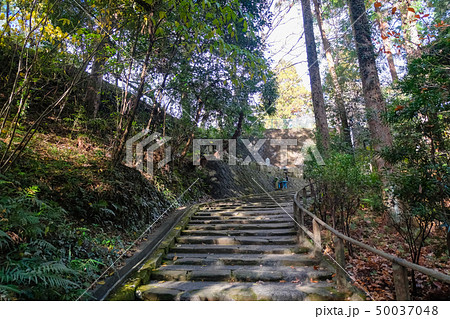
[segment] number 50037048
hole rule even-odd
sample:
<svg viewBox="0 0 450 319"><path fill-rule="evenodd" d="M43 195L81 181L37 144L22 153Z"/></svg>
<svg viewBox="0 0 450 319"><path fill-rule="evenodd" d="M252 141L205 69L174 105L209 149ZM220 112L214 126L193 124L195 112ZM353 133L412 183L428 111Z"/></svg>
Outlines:
<svg viewBox="0 0 450 319"><path fill-rule="evenodd" d="M425 316L432 315L438 315L438 306L431 306L433 307L428 306L424 307L420 306L376 306L376 315L392 315L394 316L399 315L401 316L406 315L410 316L411 315L427 315Z"/></svg>

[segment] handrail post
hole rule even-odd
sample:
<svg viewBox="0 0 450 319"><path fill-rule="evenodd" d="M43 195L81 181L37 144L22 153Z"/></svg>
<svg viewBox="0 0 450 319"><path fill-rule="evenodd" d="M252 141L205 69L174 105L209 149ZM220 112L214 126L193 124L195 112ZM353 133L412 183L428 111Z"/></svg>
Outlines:
<svg viewBox="0 0 450 319"><path fill-rule="evenodd" d="M299 221L300 225L304 227L305 223L304 222L304 217L305 215L302 209L299 209Z"/></svg>
<svg viewBox="0 0 450 319"><path fill-rule="evenodd" d="M336 268L337 285L341 288L344 288L346 284L345 261L345 256L344 243L342 239L336 236L334 240L335 250L335 255L336 261L338 265Z"/></svg>
<svg viewBox="0 0 450 319"><path fill-rule="evenodd" d="M294 212L294 220L296 221L295 226L297 230L298 244L302 245L304 240L305 240L304 232L302 228L303 226L304 228L304 213L300 206L296 203L300 202L298 197L299 193L298 192L294 198L294 206L293 204Z"/></svg>
<svg viewBox="0 0 450 319"><path fill-rule="evenodd" d="M315 249L315 254L317 255L321 255L322 253L321 236L320 231L320 227L316 220L313 220L313 237Z"/></svg>
<svg viewBox="0 0 450 319"><path fill-rule="evenodd" d="M315 189L313 184L311 182L310 186L311 190L311 197L314 198L315 198L316 194Z"/></svg>
<svg viewBox="0 0 450 319"><path fill-rule="evenodd" d="M302 201L303 199L303 205L306 209L307 203L307 191L305 186L302 191L303 191L302 198L303 196Z"/></svg>
<svg viewBox="0 0 450 319"><path fill-rule="evenodd" d="M302 226L304 228L305 227L304 218L304 213L302 209L300 207L299 210L299 219L298 221L301 226L299 230L298 235L299 243L301 244L305 241L306 237L303 228L302 230Z"/></svg>
<svg viewBox="0 0 450 319"><path fill-rule="evenodd" d="M294 219L297 223L295 225L296 228L299 228L297 224L298 222L299 224L299 215L300 209L297 204L296 200L294 198L293 209L294 215Z"/></svg>
<svg viewBox="0 0 450 319"><path fill-rule="evenodd" d="M407 269L403 266L400 265L395 262L394 261L392 265L393 269L393 273L394 283L396 295L396 300L399 301L410 301L409 283L408 280Z"/></svg>

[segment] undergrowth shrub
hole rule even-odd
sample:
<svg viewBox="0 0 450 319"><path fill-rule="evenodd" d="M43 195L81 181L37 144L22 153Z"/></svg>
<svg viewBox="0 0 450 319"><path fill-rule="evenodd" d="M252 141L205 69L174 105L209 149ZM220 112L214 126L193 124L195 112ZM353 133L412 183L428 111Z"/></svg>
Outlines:
<svg viewBox="0 0 450 319"><path fill-rule="evenodd" d="M323 220L350 237L351 234L352 219L361 207L363 203L367 206L378 208L381 202L380 185L380 181L377 175L369 170L367 157L332 151L328 157L324 159L325 165L320 165L315 161L310 161L306 162L305 173L305 178L313 180L316 184L316 189L314 201L314 210ZM351 253L350 245L349 249Z"/></svg>
<svg viewBox="0 0 450 319"><path fill-rule="evenodd" d="M84 238L79 228L68 222L68 215L66 211L54 203L43 201L38 198L39 188L31 187L24 190L16 189L14 184L5 180L0 180L1 191L0 202L0 299L5 300L70 300L75 299L98 274L103 263L96 259L101 259L101 252L94 245L96 240L93 236ZM117 251L111 250L110 254L117 255Z"/></svg>
<svg viewBox="0 0 450 319"><path fill-rule="evenodd" d="M38 188L29 188L16 197L0 197L0 250L1 254L0 261L0 294L14 293L28 299L34 299L42 288L48 288L56 294L61 294L66 290L77 286L73 280L77 275L76 271L66 266L62 261L58 259L59 251L48 239L52 233L56 232L66 213L63 209L40 200L36 196Z"/></svg>

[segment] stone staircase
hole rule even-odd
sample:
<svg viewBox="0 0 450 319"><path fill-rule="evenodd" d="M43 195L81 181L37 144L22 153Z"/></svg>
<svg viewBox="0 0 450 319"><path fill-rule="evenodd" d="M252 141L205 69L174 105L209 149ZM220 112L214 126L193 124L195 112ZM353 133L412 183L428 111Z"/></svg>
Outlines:
<svg viewBox="0 0 450 319"><path fill-rule="evenodd" d="M140 300L345 300L350 298L351 292L338 290L334 281L334 270L322 257L315 254L310 244L306 243L299 245L294 222L292 218L293 211L292 204L293 193L289 191L271 193L277 204L266 194L215 203L203 207L193 215L163 259L161 266L151 271L150 279L136 288L136 298Z"/></svg>

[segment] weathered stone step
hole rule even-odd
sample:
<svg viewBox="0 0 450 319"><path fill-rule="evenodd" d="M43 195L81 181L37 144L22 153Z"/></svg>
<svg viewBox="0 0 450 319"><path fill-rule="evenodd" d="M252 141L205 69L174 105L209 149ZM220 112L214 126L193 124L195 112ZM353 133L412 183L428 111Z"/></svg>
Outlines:
<svg viewBox="0 0 450 319"><path fill-rule="evenodd" d="M288 219L286 218L292 219L290 218L294 216L289 217L289 215L285 213L281 213L283 214L271 215L256 215L238 216L234 215L230 216L222 215L224 216L193 216L190 221L232 221L237 220L235 221L244 220L269 220Z"/></svg>
<svg viewBox="0 0 450 319"><path fill-rule="evenodd" d="M196 244L176 244L171 250L171 252L176 253L208 253L229 254L233 253L242 254L288 254L304 252L308 249L299 247L295 245L224 245L206 244L202 245Z"/></svg>
<svg viewBox="0 0 450 319"><path fill-rule="evenodd" d="M169 265L153 271L151 275L152 280L206 281L229 281L252 282L263 281L267 282L272 281L296 281L300 283L323 280L330 280L334 274L325 268L299 267L292 267L280 266L276 267L260 266L245 266L247 267L228 265L220 266L210 265L206 267L195 265Z"/></svg>
<svg viewBox="0 0 450 319"><path fill-rule="evenodd" d="M262 205L252 204L249 204L245 205L216 205L203 208L202 211L209 211L213 210L217 211L224 210L244 210L248 211L257 210L270 210L287 209L292 207L292 204L286 205Z"/></svg>
<svg viewBox="0 0 450 319"><path fill-rule="evenodd" d="M182 235L203 236L263 236L283 236L296 235L297 232L295 228L288 228L284 229L252 230L253 229L247 230L243 229L237 230L189 230L187 229L182 231Z"/></svg>
<svg viewBox="0 0 450 319"><path fill-rule="evenodd" d="M285 266L312 266L317 265L321 262L311 254L300 254L286 255L272 254L264 255L242 254L197 254L193 253L189 254L175 254L171 253L166 256L167 259L166 264L183 265L242 265Z"/></svg>
<svg viewBox="0 0 450 319"><path fill-rule="evenodd" d="M235 209L237 210L230 209L208 210L202 210L196 213L194 216L215 216L228 215L239 214L247 216L248 215L268 215L285 214L287 213L292 215L293 211L292 207L284 209L261 209L261 208L253 210L249 209Z"/></svg>
<svg viewBox="0 0 450 319"><path fill-rule="evenodd" d="M274 196L276 202L266 194L220 202L214 202L196 212L183 222L183 230L177 230L176 236L167 241L154 260L150 259L140 273L139 281L146 284L130 291L140 300L344 300L354 295L348 290L337 292L333 269L321 258L315 254L311 245L299 245L297 241L297 232L293 218L292 192L277 192Z"/></svg>
<svg viewBox="0 0 450 319"><path fill-rule="evenodd" d="M243 229L248 230L252 229L257 230L265 230L276 229L291 228L294 226L294 222L292 221L290 222L274 223L270 223L260 224L262 223L254 224L231 223L227 224L188 224L187 229L190 230L238 230Z"/></svg>
<svg viewBox="0 0 450 319"><path fill-rule="evenodd" d="M263 201L269 202L273 201L272 199L278 200L277 199L283 200L283 202L288 203L292 201L293 197L295 194L295 192L291 193L283 194L273 194L269 195L265 194L261 194L261 196L255 196L243 198L239 198L235 199L232 201L227 201L223 200L214 203L230 204L234 203L249 202L265 202Z"/></svg>
<svg viewBox="0 0 450 319"><path fill-rule="evenodd" d="M288 216L284 216L282 217L273 218L271 217L266 217L244 218L231 218L223 220L221 219L214 220L208 219L198 219L192 218L188 225L201 224L211 224L215 225L220 224L254 224L279 223L284 223L292 221L292 218Z"/></svg>
<svg viewBox="0 0 450 319"><path fill-rule="evenodd" d="M287 206L292 205L292 199L288 201L287 201L283 199L278 200L277 198L272 199L268 198L270 199L259 200L249 201L244 201L222 202L218 202L207 204L207 206L214 207L227 207L244 205L247 206L280 206L278 205Z"/></svg>
<svg viewBox="0 0 450 319"><path fill-rule="evenodd" d="M190 300L195 301L208 300L213 301L230 300L241 300L254 301L258 300L275 301L308 300L321 301L344 300L350 297L349 295L336 290L331 283L324 282L299 284L290 282L267 282L251 283L239 282L235 283L225 282L178 282L170 281L168 282L152 282L147 285L138 287L136 293L137 299L154 301L161 300Z"/></svg>
<svg viewBox="0 0 450 319"><path fill-rule="evenodd" d="M230 245L264 245L268 244L275 245L291 244L295 244L297 241L295 236L272 236L268 237L244 236L238 236L234 237L230 236L181 236L177 238L177 243L188 244L207 244Z"/></svg>
<svg viewBox="0 0 450 319"><path fill-rule="evenodd" d="M213 212L209 211L200 211L194 214L195 217L203 217L207 218L210 217L233 216L241 216L245 217L250 216L286 216L286 212L292 215L294 211L290 210L286 210L286 211L281 210L259 211L225 211L221 210Z"/></svg>
<svg viewBox="0 0 450 319"><path fill-rule="evenodd" d="M285 201L287 200L283 198L267 198L265 199L260 199L243 201L225 202L223 202L213 203L209 205L221 206L252 205L257 205L262 206L266 205L271 206L278 206L278 204L283 205L290 205L293 199L292 197L289 201Z"/></svg>

